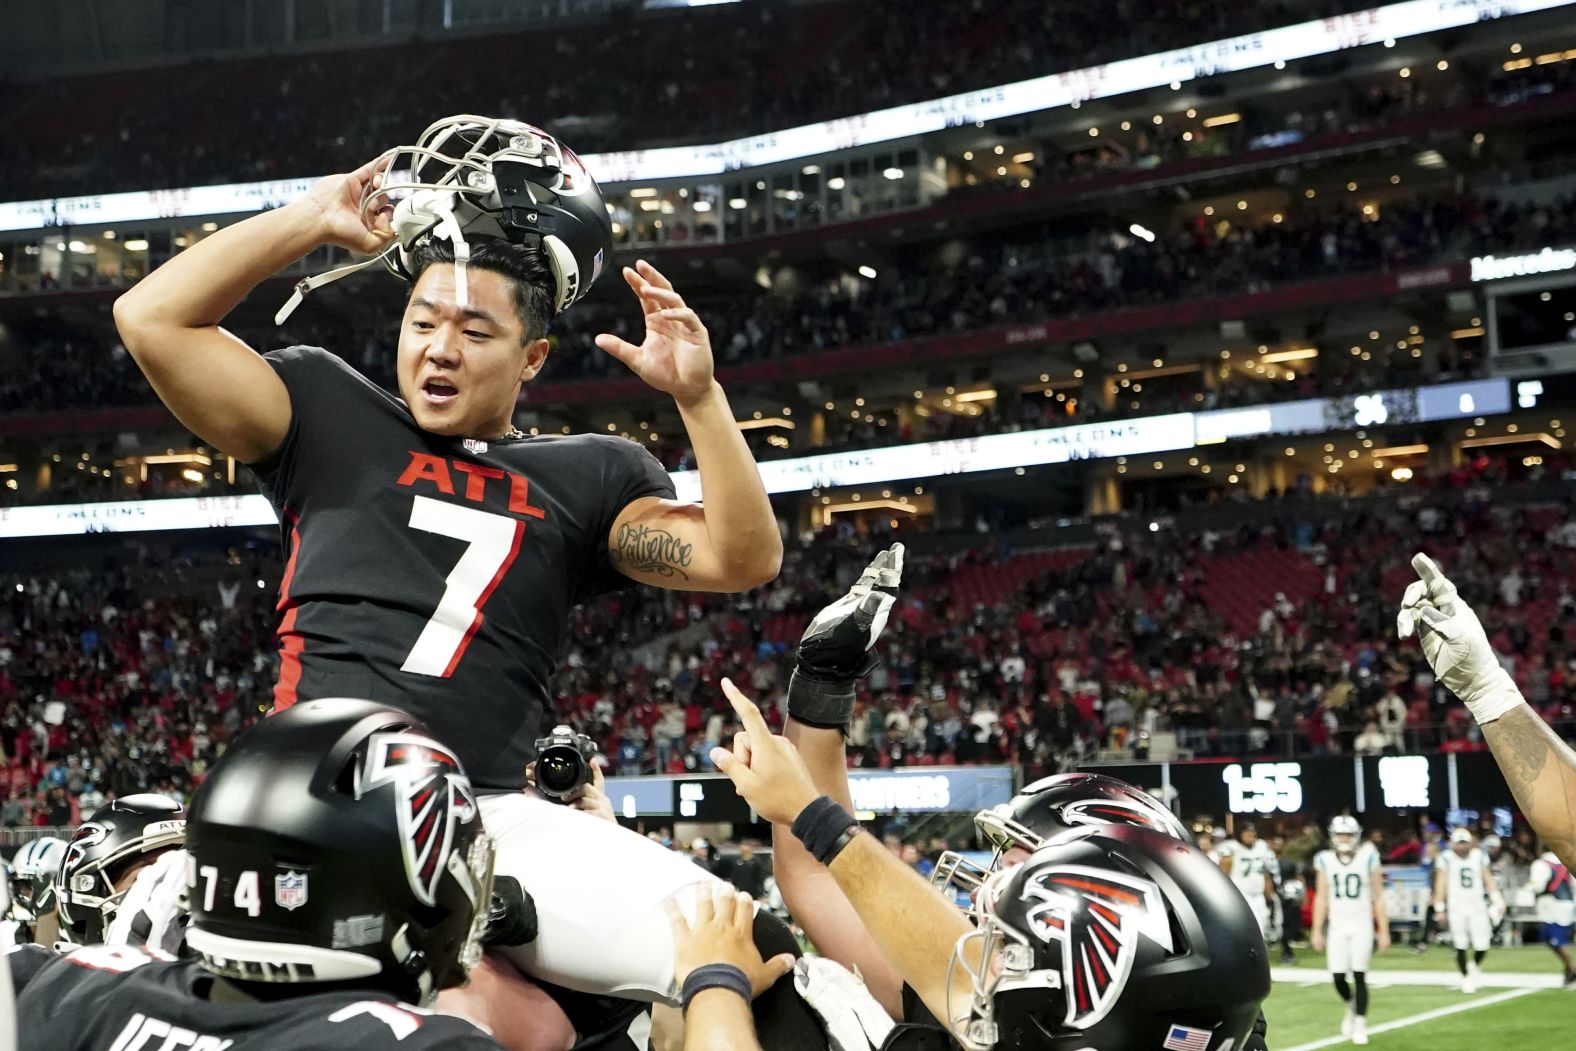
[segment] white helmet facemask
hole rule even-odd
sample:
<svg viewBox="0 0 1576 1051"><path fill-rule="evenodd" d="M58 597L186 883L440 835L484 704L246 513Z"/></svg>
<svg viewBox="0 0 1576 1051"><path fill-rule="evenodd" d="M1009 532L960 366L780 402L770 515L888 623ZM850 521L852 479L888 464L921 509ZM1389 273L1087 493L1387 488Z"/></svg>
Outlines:
<svg viewBox="0 0 1576 1051"><path fill-rule="evenodd" d="M391 273L409 280L413 277L414 253L423 242L434 237L448 240L453 248L457 305L468 305L467 265L471 254L467 236L495 237L519 243L526 236L538 243L555 278L554 314L576 301L599 275L605 254L596 252L591 274L585 276L572 248L555 232L556 218L565 216L559 200L589 195L597 211L604 211L593 181L577 157L545 132L521 121L458 114L438 121L424 131L415 145L393 147L380 156L379 175L366 184L359 207L363 222L390 208L393 239L381 254L301 280L274 319L281 325L312 290L381 262Z"/></svg>

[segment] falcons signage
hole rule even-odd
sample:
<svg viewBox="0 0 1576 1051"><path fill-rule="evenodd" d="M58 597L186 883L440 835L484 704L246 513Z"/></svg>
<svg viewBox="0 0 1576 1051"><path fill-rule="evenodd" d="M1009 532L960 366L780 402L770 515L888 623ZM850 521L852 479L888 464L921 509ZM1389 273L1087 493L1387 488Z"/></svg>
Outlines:
<svg viewBox="0 0 1576 1051"><path fill-rule="evenodd" d="M1031 877L1025 888L1026 896L1040 900L1028 913L1029 928L1045 942L1060 948L1062 986L1066 1000L1065 1023L1072 1028L1086 1029L1102 1021L1120 997L1133 968L1140 936L1147 936L1168 952L1173 948L1170 928L1159 888L1148 880L1116 875L1106 870L1069 865L1049 868Z"/></svg>

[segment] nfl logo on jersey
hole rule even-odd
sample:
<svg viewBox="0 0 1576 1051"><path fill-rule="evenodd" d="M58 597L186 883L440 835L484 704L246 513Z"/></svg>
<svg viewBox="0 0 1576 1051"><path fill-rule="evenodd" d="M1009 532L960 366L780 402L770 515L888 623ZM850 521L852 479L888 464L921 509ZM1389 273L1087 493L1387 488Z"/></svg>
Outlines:
<svg viewBox="0 0 1576 1051"><path fill-rule="evenodd" d="M307 903L307 874L292 871L275 876L275 904L291 912Z"/></svg>
<svg viewBox="0 0 1576 1051"><path fill-rule="evenodd" d="M475 455L480 455L486 453L489 447L488 442L472 438L467 438L462 441L463 448Z"/></svg>

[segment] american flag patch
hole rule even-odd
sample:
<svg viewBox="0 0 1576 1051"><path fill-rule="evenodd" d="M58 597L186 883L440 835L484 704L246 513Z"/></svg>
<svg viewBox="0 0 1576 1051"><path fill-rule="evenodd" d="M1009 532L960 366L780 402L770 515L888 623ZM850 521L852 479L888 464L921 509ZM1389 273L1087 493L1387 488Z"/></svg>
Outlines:
<svg viewBox="0 0 1576 1051"><path fill-rule="evenodd" d="M1212 1037L1212 1031L1193 1028L1172 1024L1162 1045L1164 1051L1207 1051Z"/></svg>

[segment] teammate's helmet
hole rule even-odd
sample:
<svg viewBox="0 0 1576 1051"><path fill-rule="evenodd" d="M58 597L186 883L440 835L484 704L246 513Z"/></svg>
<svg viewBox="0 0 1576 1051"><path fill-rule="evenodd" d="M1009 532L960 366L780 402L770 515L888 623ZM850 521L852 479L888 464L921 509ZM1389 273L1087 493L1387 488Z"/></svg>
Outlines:
<svg viewBox="0 0 1576 1051"><path fill-rule="evenodd" d="M1355 817L1348 815L1341 815L1332 819L1328 831L1334 849L1339 856L1348 857L1353 856L1358 848L1362 830L1359 822Z"/></svg>
<svg viewBox="0 0 1576 1051"><path fill-rule="evenodd" d="M1028 861L996 873L980 891L978 929L960 939L952 957L947 1006L968 1051L1182 1046L1218 1049L1242 1046L1270 989L1267 955L1257 922L1230 880L1196 848L1149 828L1115 824L1071 832L1037 850Z"/></svg>
<svg viewBox="0 0 1576 1051"><path fill-rule="evenodd" d="M181 846L185 839L186 813L181 804L163 795L137 793L114 801L98 809L77 830L67 845L56 884L61 940L82 946L101 942L125 891L116 891L116 885L132 865L150 854Z"/></svg>
<svg viewBox="0 0 1576 1051"><path fill-rule="evenodd" d="M982 868L956 852L943 853L932 875L932 882L941 887L977 889L999 865L1003 855L1015 847L1031 852L1053 837L1074 828L1116 823L1147 827L1188 843L1193 842L1184 825L1162 804L1146 792L1116 778L1098 774L1070 773L1046 777L1026 787L1008 803L979 812L974 820L978 836L994 852L989 868Z"/></svg>
<svg viewBox="0 0 1576 1051"><path fill-rule="evenodd" d="M194 797L187 839L193 872L187 943L208 970L241 981L294 983L352 981L387 990L412 1003L427 1004L441 989L461 984L478 958L491 890L493 842L484 834L473 790L456 757L409 714L371 701L336 699L297 704L262 721L236 740Z"/></svg>
<svg viewBox="0 0 1576 1051"><path fill-rule="evenodd" d="M66 850L66 842L60 838L46 837L30 841L19 848L10 865L10 888L14 917L28 923L53 910L55 899L54 887Z"/></svg>

